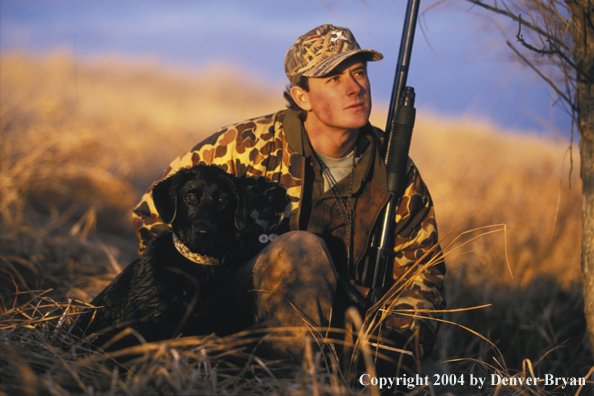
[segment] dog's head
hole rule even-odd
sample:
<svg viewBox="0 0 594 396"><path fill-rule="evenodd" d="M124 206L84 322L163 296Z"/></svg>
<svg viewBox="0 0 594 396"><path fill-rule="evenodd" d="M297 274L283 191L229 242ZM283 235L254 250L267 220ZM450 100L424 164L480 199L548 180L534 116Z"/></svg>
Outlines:
<svg viewBox="0 0 594 396"><path fill-rule="evenodd" d="M190 168L183 168L172 175L156 184L152 192L155 206L163 222L171 225L176 236L193 252L217 257L222 256L230 246L230 238L235 238L236 232L243 230L246 226L248 217L252 210L253 200L251 192L247 189L242 179L236 177L213 165L200 165Z"/></svg>

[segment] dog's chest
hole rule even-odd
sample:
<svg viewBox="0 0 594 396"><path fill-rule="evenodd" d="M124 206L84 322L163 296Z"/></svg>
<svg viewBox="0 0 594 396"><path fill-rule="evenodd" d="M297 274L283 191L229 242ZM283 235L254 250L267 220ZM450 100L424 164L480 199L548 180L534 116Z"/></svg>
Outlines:
<svg viewBox="0 0 594 396"><path fill-rule="evenodd" d="M220 305L221 301L227 294L232 292L231 288L232 278L229 271L218 266L211 266L192 263L188 261L189 265L184 265L185 268L180 269L177 271L167 271L167 269L159 274L155 274L161 281L167 299L172 303L186 307L191 305L205 307Z"/></svg>

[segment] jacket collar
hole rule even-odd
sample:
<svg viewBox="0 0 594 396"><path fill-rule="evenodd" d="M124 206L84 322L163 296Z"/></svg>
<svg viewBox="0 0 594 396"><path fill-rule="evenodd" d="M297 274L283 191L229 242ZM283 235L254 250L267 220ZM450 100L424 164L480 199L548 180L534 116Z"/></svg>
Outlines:
<svg viewBox="0 0 594 396"><path fill-rule="evenodd" d="M285 114L282 121L285 137L290 146L299 154L303 155L302 133L304 133L302 121L300 120L296 111L288 109Z"/></svg>
<svg viewBox="0 0 594 396"><path fill-rule="evenodd" d="M386 172L384 163L381 155L379 135L384 133L382 131L374 127L369 122L359 131L361 132L357 146L357 155L365 154L364 158L368 161L361 160L360 165L365 165L365 171L356 175L354 183L354 191L357 191L368 174L373 169L374 179L380 188L386 190ZM308 140L303 123L299 118L297 112L289 109L286 112L283 118L283 129L289 146L302 156L307 157L307 149L305 146Z"/></svg>

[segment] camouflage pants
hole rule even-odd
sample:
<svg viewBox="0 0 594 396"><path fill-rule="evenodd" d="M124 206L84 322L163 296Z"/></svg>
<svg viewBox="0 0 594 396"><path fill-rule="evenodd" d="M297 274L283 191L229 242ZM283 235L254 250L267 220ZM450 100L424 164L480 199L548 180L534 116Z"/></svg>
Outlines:
<svg viewBox="0 0 594 396"><path fill-rule="evenodd" d="M298 356L302 353L305 339L308 334L315 338L315 331L311 332L312 327L318 329L329 326L338 280L338 276L326 244L322 239L310 233L302 231L293 231L277 237L256 256L241 267L236 278L239 305L244 307L251 315L250 321L271 330L264 343L269 353L277 357ZM272 330L281 327L286 329L280 330Z"/></svg>

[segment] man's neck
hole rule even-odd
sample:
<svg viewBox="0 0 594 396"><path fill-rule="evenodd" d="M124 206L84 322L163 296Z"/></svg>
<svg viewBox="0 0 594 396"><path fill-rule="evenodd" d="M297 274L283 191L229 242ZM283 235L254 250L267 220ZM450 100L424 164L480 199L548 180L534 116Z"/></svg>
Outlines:
<svg viewBox="0 0 594 396"><path fill-rule="evenodd" d="M308 124L307 119L304 124L312 146L317 151L329 157L336 158L342 158L351 153L356 145L359 129L352 129L346 130L333 128L330 130L323 128L318 128L314 125Z"/></svg>

